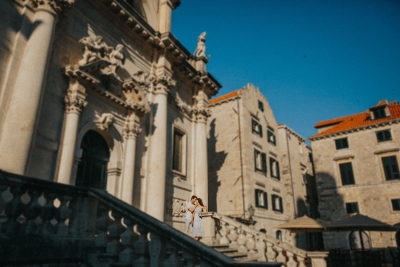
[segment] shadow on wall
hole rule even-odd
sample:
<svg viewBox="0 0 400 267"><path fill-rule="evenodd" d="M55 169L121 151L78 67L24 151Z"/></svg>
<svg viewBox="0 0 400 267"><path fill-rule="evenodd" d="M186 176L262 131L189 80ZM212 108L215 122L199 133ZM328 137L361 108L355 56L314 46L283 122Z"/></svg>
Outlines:
<svg viewBox="0 0 400 267"><path fill-rule="evenodd" d="M224 164L227 154L223 151L216 152L216 144L218 140L218 136L216 136L216 129L215 131L216 123L216 119L213 119L210 124L209 137L207 140L208 156L208 169L209 177L208 175L209 182L208 180L209 188L209 211L217 211L217 193L219 188L221 184L218 180L218 172Z"/></svg>

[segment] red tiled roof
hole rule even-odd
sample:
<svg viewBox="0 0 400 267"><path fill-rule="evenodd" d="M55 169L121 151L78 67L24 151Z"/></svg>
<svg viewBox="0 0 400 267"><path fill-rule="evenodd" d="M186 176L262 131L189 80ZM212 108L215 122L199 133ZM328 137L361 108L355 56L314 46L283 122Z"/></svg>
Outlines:
<svg viewBox="0 0 400 267"><path fill-rule="evenodd" d="M384 122L396 120L400 120L400 106L397 102L393 102L388 104L390 110L391 116L379 119L371 120L369 110L365 112L334 119L323 121L316 123L315 128L319 128L329 126L333 126L326 130L312 136L308 139L311 139L322 136L340 132L347 131L352 129L361 128L370 125L378 124ZM372 109L385 106L380 102L376 106L369 108Z"/></svg>
<svg viewBox="0 0 400 267"><path fill-rule="evenodd" d="M209 101L210 104L212 104L222 101L226 99L231 98L238 95L239 93L242 89L241 89L234 91L218 97L214 98L210 100Z"/></svg>

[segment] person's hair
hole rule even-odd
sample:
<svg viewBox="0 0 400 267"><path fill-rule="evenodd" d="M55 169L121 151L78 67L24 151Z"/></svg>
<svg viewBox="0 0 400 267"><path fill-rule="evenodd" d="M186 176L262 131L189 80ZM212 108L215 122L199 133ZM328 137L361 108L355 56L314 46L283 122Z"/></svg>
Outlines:
<svg viewBox="0 0 400 267"><path fill-rule="evenodd" d="M195 198L197 199L197 198L194 194L191 198L191 200Z"/></svg>
<svg viewBox="0 0 400 267"><path fill-rule="evenodd" d="M204 206L203 202L201 198L197 198L198 201L200 205L204 207Z"/></svg>

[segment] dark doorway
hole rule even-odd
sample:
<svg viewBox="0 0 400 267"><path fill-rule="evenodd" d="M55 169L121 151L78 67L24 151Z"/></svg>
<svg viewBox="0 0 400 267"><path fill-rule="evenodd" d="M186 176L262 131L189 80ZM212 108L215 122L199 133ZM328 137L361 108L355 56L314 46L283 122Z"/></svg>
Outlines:
<svg viewBox="0 0 400 267"><path fill-rule="evenodd" d="M102 189L106 189L107 171L107 166L109 159L110 154L108 145L102 136L98 133L90 129L84 136L81 144L81 148L83 151L81 160L78 166L77 176L76 181L76 185L81 186L92 187Z"/></svg>

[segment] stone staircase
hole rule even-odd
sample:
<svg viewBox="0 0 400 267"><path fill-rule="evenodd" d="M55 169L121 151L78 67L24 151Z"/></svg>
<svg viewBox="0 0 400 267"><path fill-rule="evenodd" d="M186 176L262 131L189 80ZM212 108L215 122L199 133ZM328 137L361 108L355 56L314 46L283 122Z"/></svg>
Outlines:
<svg viewBox="0 0 400 267"><path fill-rule="evenodd" d="M211 245L210 247L214 248L217 251L231 258L232 258L237 262L241 262L245 263L252 262L257 262L257 255L255 254L242 253L237 250L239 249L231 248L227 245Z"/></svg>
<svg viewBox="0 0 400 267"><path fill-rule="evenodd" d="M102 190L66 185L8 173L0 171L0 267L7 267L15 266L22 267L129 267L136 266L145 267L149 266L182 267L205 267L218 266L239 267L244 266L253 267L257 266L280 267L282 263L252 262L251 253L241 253L229 249L229 246L219 246L215 249L195 240L187 235L133 207ZM222 250L225 254L217 251Z"/></svg>

